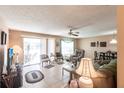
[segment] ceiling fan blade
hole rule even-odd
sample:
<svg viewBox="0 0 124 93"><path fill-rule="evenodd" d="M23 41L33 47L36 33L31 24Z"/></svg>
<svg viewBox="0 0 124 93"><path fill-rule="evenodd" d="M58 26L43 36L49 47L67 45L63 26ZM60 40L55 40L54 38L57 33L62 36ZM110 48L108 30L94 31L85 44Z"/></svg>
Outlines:
<svg viewBox="0 0 124 93"><path fill-rule="evenodd" d="M79 34L79 32L74 32L77 34Z"/></svg>
<svg viewBox="0 0 124 93"><path fill-rule="evenodd" d="M79 36L77 34L73 34L73 33L70 35L77 36Z"/></svg>

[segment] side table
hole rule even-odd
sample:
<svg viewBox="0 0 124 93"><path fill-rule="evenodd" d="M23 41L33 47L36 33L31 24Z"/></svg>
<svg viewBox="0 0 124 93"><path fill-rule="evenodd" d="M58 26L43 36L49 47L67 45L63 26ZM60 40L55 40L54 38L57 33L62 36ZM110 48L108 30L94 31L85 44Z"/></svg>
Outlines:
<svg viewBox="0 0 124 93"><path fill-rule="evenodd" d="M68 65L64 65L62 68L62 78L64 74L64 70L65 71L69 72L70 76L69 77L69 81L72 80L72 76L75 70L75 67L70 66L72 65L66 64Z"/></svg>

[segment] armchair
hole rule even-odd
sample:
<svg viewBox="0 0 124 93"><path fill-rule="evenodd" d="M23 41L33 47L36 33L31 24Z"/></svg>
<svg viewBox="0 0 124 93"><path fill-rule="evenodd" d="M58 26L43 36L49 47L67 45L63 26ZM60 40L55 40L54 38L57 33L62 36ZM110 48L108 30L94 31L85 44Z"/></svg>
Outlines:
<svg viewBox="0 0 124 93"><path fill-rule="evenodd" d="M75 49L75 54L70 56L70 61L75 63L75 66L78 60L80 62L82 57L83 58L84 58L85 52L85 50L83 50Z"/></svg>
<svg viewBox="0 0 124 93"><path fill-rule="evenodd" d="M58 62L62 60L63 60L63 56L60 52L56 52L56 61Z"/></svg>
<svg viewBox="0 0 124 93"><path fill-rule="evenodd" d="M45 62L49 63L48 62L50 63L50 60L48 56L49 55L43 54L41 56L41 60L42 66L43 68L43 63Z"/></svg>

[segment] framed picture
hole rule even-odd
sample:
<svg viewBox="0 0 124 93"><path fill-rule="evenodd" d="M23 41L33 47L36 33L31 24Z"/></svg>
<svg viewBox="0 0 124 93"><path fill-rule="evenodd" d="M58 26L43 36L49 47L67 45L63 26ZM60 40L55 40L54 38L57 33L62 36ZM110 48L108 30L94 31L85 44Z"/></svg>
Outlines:
<svg viewBox="0 0 124 93"><path fill-rule="evenodd" d="M91 47L96 47L96 42L91 42Z"/></svg>
<svg viewBox="0 0 124 93"><path fill-rule="evenodd" d="M107 43L105 42L100 42L100 47L106 47L107 45Z"/></svg>
<svg viewBox="0 0 124 93"><path fill-rule="evenodd" d="M6 43L7 35L3 30L1 33L1 45L5 45Z"/></svg>

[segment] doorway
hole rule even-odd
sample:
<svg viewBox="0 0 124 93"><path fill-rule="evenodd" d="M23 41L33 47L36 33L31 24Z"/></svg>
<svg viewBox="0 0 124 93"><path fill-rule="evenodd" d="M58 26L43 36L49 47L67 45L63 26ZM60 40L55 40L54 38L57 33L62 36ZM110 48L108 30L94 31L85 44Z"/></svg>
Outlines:
<svg viewBox="0 0 124 93"><path fill-rule="evenodd" d="M24 65L29 65L36 64L40 63L40 59L41 49L41 39L33 38L23 38L23 42L24 54Z"/></svg>

